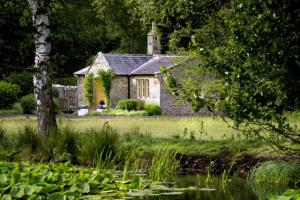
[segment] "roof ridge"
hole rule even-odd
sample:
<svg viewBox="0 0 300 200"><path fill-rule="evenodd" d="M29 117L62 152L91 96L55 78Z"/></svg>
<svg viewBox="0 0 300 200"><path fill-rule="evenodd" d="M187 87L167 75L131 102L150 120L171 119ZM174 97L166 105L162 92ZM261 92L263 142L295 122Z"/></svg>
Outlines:
<svg viewBox="0 0 300 200"><path fill-rule="evenodd" d="M124 56L139 57L153 57L153 55L143 54L126 54L112 53L103 53L104 56L108 55L113 56Z"/></svg>
<svg viewBox="0 0 300 200"><path fill-rule="evenodd" d="M136 71L144 67L145 65L158 60L162 58L158 56L155 56L148 61L143 64L142 65L131 72L128 74L130 75Z"/></svg>

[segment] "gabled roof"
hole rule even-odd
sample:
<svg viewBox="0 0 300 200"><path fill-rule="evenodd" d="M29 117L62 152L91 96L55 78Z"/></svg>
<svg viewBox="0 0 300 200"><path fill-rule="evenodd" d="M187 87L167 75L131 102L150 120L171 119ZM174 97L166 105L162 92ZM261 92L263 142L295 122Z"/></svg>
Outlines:
<svg viewBox="0 0 300 200"><path fill-rule="evenodd" d="M82 75L82 76L86 74L88 71L90 67L91 66L88 66L78 71L74 72L74 75Z"/></svg>
<svg viewBox="0 0 300 200"><path fill-rule="evenodd" d="M132 54L104 54L99 52L96 57L92 65L78 71L73 74L76 75L84 75L88 73L94 73L96 77L99 70L104 69L111 68L116 75L154 75L160 72L160 67L164 66L167 67L171 67L183 61L187 57L164 55L154 55Z"/></svg>
<svg viewBox="0 0 300 200"><path fill-rule="evenodd" d="M173 56L156 56L149 61L145 63L138 68L131 72L130 75L153 75L159 73L162 66L166 67L170 67L176 64L181 61L183 57Z"/></svg>
<svg viewBox="0 0 300 200"><path fill-rule="evenodd" d="M124 54L103 54L109 65L112 68L116 75L129 75L131 72L139 67L153 58L153 56L151 55L144 55Z"/></svg>

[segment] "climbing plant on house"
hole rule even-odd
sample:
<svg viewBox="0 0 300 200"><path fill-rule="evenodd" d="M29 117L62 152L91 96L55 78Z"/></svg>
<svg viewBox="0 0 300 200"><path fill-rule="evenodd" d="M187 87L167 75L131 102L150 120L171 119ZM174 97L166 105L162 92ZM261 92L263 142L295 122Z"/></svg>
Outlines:
<svg viewBox="0 0 300 200"><path fill-rule="evenodd" d="M93 104L93 75L91 74L89 74L85 76L84 87L85 91L84 96L85 94L85 100L87 101L89 108L91 108Z"/></svg>
<svg viewBox="0 0 300 200"><path fill-rule="evenodd" d="M103 70L99 71L98 77L99 79L102 83L104 88L104 92L107 99L106 98L107 102L107 105L111 104L110 103L110 94L112 81L113 75L113 71L109 69L110 70Z"/></svg>

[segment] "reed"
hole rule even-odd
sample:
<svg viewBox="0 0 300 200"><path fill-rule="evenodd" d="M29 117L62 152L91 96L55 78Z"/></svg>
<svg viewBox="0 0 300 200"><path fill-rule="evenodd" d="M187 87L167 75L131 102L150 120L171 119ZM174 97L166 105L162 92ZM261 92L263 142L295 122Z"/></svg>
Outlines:
<svg viewBox="0 0 300 200"><path fill-rule="evenodd" d="M162 148L153 156L151 166L149 170L149 176L151 180L156 181L165 181L170 180L171 177L176 173L179 166L179 160L176 159L176 154L174 151L168 150L167 146L165 146Z"/></svg>
<svg viewBox="0 0 300 200"><path fill-rule="evenodd" d="M268 161L257 167L251 172L249 179L261 184L275 184L284 186L297 187L300 185L300 163L298 162L275 161L274 161Z"/></svg>

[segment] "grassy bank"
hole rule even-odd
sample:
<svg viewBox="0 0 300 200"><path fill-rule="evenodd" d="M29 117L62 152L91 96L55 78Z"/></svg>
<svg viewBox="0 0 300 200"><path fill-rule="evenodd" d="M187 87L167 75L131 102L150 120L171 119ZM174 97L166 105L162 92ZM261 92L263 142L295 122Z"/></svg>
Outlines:
<svg viewBox="0 0 300 200"><path fill-rule="evenodd" d="M119 148L127 149L133 147L137 148L151 154L158 151L163 144L167 144L169 149L182 154L201 154L215 155L219 153L221 149L225 147L234 153L238 152L245 155L257 155L264 154L269 155L275 153L270 147L263 142L251 139L249 140L237 131L230 129L220 118L204 117L155 117L127 117L101 118L89 117L91 118L58 119L58 123L60 127L66 127L71 131L78 133L82 139L88 140L90 130L102 130L104 124L108 123L118 134L120 142ZM13 117L11 118L1 118L0 123L5 132L13 138L17 136L25 126L31 127L36 130L36 119L33 117Z"/></svg>
<svg viewBox="0 0 300 200"><path fill-rule="evenodd" d="M185 131L187 135L193 134L196 139L205 139L209 140L214 139L221 139L234 137L238 137L238 132L231 129L224 123L222 119L215 117L216 118L208 117L166 117L163 116L159 117L98 117L72 118L69 119L65 118L56 118L60 127L69 126L80 131L92 128L97 129L101 129L103 125L107 122L121 134L122 134L138 130L138 132L155 137L164 138L171 138L178 135L182 136ZM22 117L0 118L0 123L9 133L17 133L19 128L23 128L25 125L36 126L36 117Z"/></svg>

